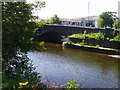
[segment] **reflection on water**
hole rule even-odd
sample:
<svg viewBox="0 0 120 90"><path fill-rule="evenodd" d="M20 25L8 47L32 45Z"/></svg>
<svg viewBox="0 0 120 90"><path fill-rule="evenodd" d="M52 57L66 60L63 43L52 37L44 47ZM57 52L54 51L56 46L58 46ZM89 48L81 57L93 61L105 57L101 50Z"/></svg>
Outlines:
<svg viewBox="0 0 120 90"><path fill-rule="evenodd" d="M56 83L57 85L64 84L68 81L74 78L76 80L77 80L81 87L86 88L117 88L118 86L118 59L110 57L106 56L108 55L95 53L85 51L72 49L64 48L59 44L46 43L46 46L47 50L42 51L28 52L28 56L32 59L35 66L37 66L37 68L36 70L42 74L42 78L43 80L46 79L50 82L52 83Z"/></svg>

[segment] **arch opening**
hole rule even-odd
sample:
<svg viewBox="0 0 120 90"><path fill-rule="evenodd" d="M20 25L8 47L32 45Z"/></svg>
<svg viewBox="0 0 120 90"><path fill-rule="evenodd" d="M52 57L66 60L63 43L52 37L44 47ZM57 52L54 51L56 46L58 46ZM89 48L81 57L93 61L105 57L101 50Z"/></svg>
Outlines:
<svg viewBox="0 0 120 90"><path fill-rule="evenodd" d="M63 40L62 34L58 33L60 32L51 31L50 32L46 32L37 37L37 41L42 41L54 43L62 43L62 38Z"/></svg>

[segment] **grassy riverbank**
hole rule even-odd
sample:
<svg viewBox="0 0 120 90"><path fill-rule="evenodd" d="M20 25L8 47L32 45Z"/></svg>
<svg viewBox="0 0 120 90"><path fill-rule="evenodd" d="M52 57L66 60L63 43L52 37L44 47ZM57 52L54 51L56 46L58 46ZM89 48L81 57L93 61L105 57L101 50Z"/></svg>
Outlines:
<svg viewBox="0 0 120 90"><path fill-rule="evenodd" d="M64 42L63 45L65 47L75 49L89 51L98 53L102 53L110 55L120 55L120 50L110 49L112 48L107 48L96 46L92 46L79 44L72 43L68 42Z"/></svg>
<svg viewBox="0 0 120 90"><path fill-rule="evenodd" d="M109 50L116 51L120 52L120 50L115 49L111 48L101 47L98 45L95 46L86 44L85 42L79 42L75 43L71 41L66 41L68 42L63 42L64 44L68 44L72 45L79 46L87 47L100 49Z"/></svg>
<svg viewBox="0 0 120 90"><path fill-rule="evenodd" d="M110 55L115 54L120 54L120 47L119 49L120 44L119 39L120 41L120 34L117 35L112 38L105 38L104 34L100 32L98 33L92 33L86 34L86 32L83 33L85 34L74 34L70 36L69 37L69 41L63 42L63 45L70 48L80 49L89 51L103 53L108 54L112 54Z"/></svg>

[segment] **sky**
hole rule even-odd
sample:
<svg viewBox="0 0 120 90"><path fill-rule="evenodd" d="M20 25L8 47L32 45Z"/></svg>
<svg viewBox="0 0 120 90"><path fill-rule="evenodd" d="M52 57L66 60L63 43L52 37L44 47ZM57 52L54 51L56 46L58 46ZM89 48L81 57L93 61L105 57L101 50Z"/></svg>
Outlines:
<svg viewBox="0 0 120 90"><path fill-rule="evenodd" d="M38 12L40 18L44 19L48 19L54 15L55 14L59 15L58 16L58 17L63 18L73 19L76 18L89 16L98 16L103 12L108 11L117 12L118 14L118 3L120 0L39 0L37 1L45 1L46 5L46 7L45 8L41 8ZM36 0L28 0L28 2L33 2ZM89 14L88 13L88 1L89 1ZM36 11L34 14L37 15Z"/></svg>

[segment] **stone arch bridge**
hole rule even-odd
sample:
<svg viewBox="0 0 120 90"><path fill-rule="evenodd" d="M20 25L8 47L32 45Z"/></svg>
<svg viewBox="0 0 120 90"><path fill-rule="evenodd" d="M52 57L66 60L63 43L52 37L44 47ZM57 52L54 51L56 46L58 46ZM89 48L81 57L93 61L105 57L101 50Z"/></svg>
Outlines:
<svg viewBox="0 0 120 90"><path fill-rule="evenodd" d="M41 36L36 38L38 39L36 40L50 41L54 41L52 42L59 41L62 37L60 36L68 36L74 34L82 33L83 34L86 30L86 33L96 33L101 32L105 34L105 36L110 37L111 36L111 32L116 31L112 29L105 29L95 28L91 28L76 26L70 26L56 25L43 25L43 27L40 27L37 31L37 33L41 33Z"/></svg>
<svg viewBox="0 0 120 90"><path fill-rule="evenodd" d="M91 28L76 26L70 26L56 25L43 25L43 27L40 27L37 31L37 33L41 33L41 34L49 32L56 32L62 35L66 36L74 34L82 33L83 34L85 30L86 32L87 33L95 33L100 32L109 34L110 33L114 31L113 29L107 29L93 28L91 26Z"/></svg>

